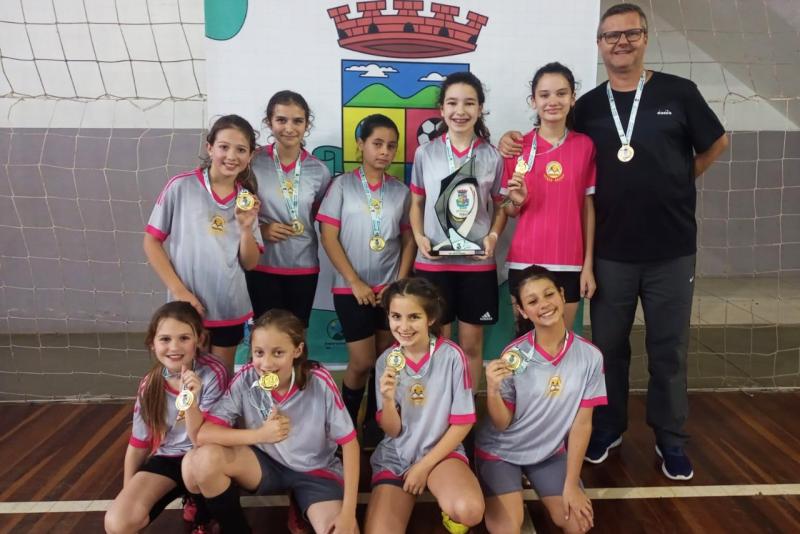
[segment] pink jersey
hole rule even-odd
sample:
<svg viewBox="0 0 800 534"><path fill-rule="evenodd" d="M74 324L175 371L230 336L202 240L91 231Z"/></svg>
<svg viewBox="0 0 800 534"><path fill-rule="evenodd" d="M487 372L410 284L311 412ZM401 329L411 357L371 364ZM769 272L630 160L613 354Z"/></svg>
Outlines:
<svg viewBox="0 0 800 534"><path fill-rule="evenodd" d="M556 271L581 271L584 259L584 246L582 222L585 197L594 194L596 174L594 145L589 137L580 133L570 131L562 144L554 149L542 136L537 136L537 152L532 169L527 172L525 179L528 191L528 197L521 209L506 261L510 269L523 269L534 264ZM509 158L504 161L503 188L505 193L517 162L517 158ZM527 163L536 129L524 135L522 156Z"/></svg>

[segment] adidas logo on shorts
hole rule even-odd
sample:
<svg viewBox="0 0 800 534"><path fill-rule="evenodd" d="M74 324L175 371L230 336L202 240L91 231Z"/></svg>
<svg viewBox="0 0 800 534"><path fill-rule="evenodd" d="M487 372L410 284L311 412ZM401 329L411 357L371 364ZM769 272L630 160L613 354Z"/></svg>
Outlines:
<svg viewBox="0 0 800 534"><path fill-rule="evenodd" d="M491 314L487 311L480 317L480 320L485 321L493 320L493 318Z"/></svg>

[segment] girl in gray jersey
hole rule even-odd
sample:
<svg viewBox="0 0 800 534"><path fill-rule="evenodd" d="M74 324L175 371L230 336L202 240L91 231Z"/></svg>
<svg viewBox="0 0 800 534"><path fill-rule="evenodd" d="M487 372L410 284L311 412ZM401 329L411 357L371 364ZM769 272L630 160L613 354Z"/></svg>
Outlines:
<svg viewBox="0 0 800 534"><path fill-rule="evenodd" d="M202 168L178 175L169 180L156 200L144 237L144 250L150 264L167 288L169 298L189 302L203 316L204 326L209 330L211 351L232 370L236 347L243 337L244 324L252 315L244 272L256 266L263 245L257 223L259 201L254 195L257 189L249 164L256 147L256 134L248 121L236 115L227 115L217 120L206 137L208 158Z"/></svg>
<svg viewBox="0 0 800 534"><path fill-rule="evenodd" d="M397 343L381 355L376 366L379 394L377 418L386 435L371 457L373 488L368 505L365 530L367 534L405 532L417 497L428 487L442 509L445 526L452 532L463 532L482 521L484 503L478 482L470 469L461 443L476 421L469 368L465 355L457 345L439 336L441 329L439 321L443 302L433 284L421 278L407 278L391 284L384 293L382 301L388 312L390 329Z"/></svg>
<svg viewBox="0 0 800 534"><path fill-rule="evenodd" d="M523 520L522 473L526 476L538 494L555 524L568 533L585 532L593 526L592 506L581 485L580 471L590 435L593 407L607 404L602 356L597 348L567 329L564 322L565 297L553 274L545 268L534 265L521 271L519 284L512 288L521 317L533 323L534 329L511 343L500 358L489 363L486 369L488 418L479 425L475 444L476 470L486 497L486 524L489 532L519 532Z"/></svg>
<svg viewBox="0 0 800 534"><path fill-rule="evenodd" d="M251 338L252 362L243 367L233 378L226 393L207 416L198 433L200 447L187 455L183 478L187 487L204 495L211 513L220 523L223 532L250 532L239 501L239 488L260 495L291 490L301 509L317 533L339 532L351 534L357 531L355 515L358 487L360 452L354 429L332 377L323 367L309 361L304 337L305 327L297 317L285 310L273 309L255 321ZM340 444L344 463L335 455Z"/></svg>
<svg viewBox="0 0 800 534"><path fill-rule="evenodd" d="M269 128L275 142L258 150L251 162L262 200L259 216L262 237L267 244L255 269L246 273L247 282L255 316L259 317L269 309L278 308L291 311L308 326L319 276L318 238L314 223L317 210L329 185L331 176L327 166L304 149L304 140L311 127L311 112L305 99L299 93L283 90L273 95L268 102L263 124Z"/></svg>
<svg viewBox="0 0 800 534"><path fill-rule="evenodd" d="M386 313L380 304L380 296L388 284L409 274L414 253L414 245L407 218L410 199L409 190L402 182L386 174L386 169L391 163L397 150L398 130L393 121L384 115L372 114L362 121L356 134L363 165L353 172L345 173L334 180L325 197L317 217L320 222L322 244L336 271L332 288L334 305L347 343L349 359L343 382L342 394L349 413L355 424L369 374L377 357L392 341L386 325ZM377 434L368 424L374 422L375 404L368 401L364 438ZM374 391L370 388L370 400L374 400ZM371 446L377 445L378 437Z"/></svg>
<svg viewBox="0 0 800 534"><path fill-rule="evenodd" d="M144 341L155 358L155 364L140 383L134 410L132 431L125 457L123 488L112 503L105 516L105 530L111 534L137 532L145 528L176 497L187 496L181 476L182 459L196 441L196 431L204 415L219 398L227 385L228 378L224 366L212 356L198 351L204 332L201 317L189 303L175 301L162 306L154 313ZM193 501L202 511L203 503L200 495L194 495ZM200 513L195 520L202 522L208 516ZM188 505L184 512L185 520L190 509Z"/></svg>

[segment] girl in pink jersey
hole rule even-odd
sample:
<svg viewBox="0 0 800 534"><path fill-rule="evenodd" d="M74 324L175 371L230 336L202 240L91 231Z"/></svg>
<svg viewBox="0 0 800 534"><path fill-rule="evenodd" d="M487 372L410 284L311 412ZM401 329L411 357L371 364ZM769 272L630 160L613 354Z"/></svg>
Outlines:
<svg viewBox="0 0 800 534"><path fill-rule="evenodd" d="M166 185L157 199L146 229L143 246L150 264L165 285L171 298L188 302L203 316L204 324L209 331L211 350L232 370L236 347L243 337L245 323L252 315L244 272L256 266L263 244L256 224L260 203L255 195L257 188L249 163L256 148L256 133L246 120L236 115L228 115L216 120L206 138L207 159L201 168L173 177Z"/></svg>
<svg viewBox="0 0 800 534"><path fill-rule="evenodd" d="M468 362L462 350L451 341L441 337L440 318L443 302L433 283L421 278L408 278L393 283L385 291L382 299L384 308L388 310L389 325L396 343L379 358L376 368L379 384L379 422L386 435L371 457L373 489L368 503L365 533L402 533L406 531L416 499L427 487L435 497L442 510L445 527L451 532L464 532L482 521L484 503L478 482L470 468L461 443L472 427L476 419Z"/></svg>
<svg viewBox="0 0 800 534"><path fill-rule="evenodd" d="M234 376L225 394L208 415L197 433L200 446L188 455L183 473L187 487L204 495L211 515L219 522L223 532L250 532L239 501L239 488L259 495L290 490L304 514L317 533L333 532L351 534L358 532L355 516L358 487L360 451L353 426L331 375L319 364L309 361L305 341L305 327L301 320L286 310L272 309L254 323L251 339L252 360ZM338 445L342 447L343 463L336 455Z"/></svg>
<svg viewBox="0 0 800 534"><path fill-rule="evenodd" d="M182 460L196 440L196 432L205 412L219 399L227 384L227 376L223 365L210 355L201 353L199 349L205 336L201 317L191 305L185 302L174 301L164 305L156 311L151 320L146 336L146 345L154 356L154 365L140 383L134 410L132 433L125 456L123 488L112 503L105 516L105 530L112 534L142 531L174 499L188 494L181 478ZM203 510L203 499L194 494L193 502ZM208 518L201 514L195 519L200 522ZM184 518L188 520L187 512L191 513L188 506L184 511Z"/></svg>
<svg viewBox="0 0 800 534"><path fill-rule="evenodd" d="M564 316L568 327L572 328L581 297L592 298L596 287L593 272L593 254L595 219L593 197L595 186L595 148L589 137L571 130L575 100L575 82L572 71L555 61L538 69L531 82L531 106L537 114L535 127L523 137L523 150L519 158L506 158L503 181L507 194L504 204L505 214L518 220L506 260L509 271L509 289L513 295L521 271L531 265L540 265L552 271L565 291L566 302ZM520 331L527 331L530 326L528 322Z"/></svg>

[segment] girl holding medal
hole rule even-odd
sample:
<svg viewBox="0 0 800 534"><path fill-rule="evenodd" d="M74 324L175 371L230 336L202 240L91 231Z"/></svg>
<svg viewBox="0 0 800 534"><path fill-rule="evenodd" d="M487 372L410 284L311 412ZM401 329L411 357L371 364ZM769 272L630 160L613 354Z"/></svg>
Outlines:
<svg viewBox="0 0 800 534"><path fill-rule="evenodd" d="M163 305L154 313L147 331L145 342L156 362L140 383L134 410L132 431L125 457L123 488L112 503L105 516L105 531L114 534L140 531L159 515L162 510L176 498L188 495L181 477L182 460L196 441L196 431L204 415L221 396L227 385L227 374L224 366L211 355L203 353L199 348L203 343L204 331L201 316L188 302L175 301ZM192 514L188 505L184 510L184 518L200 523L207 519L202 513L191 520L187 513ZM203 500L195 494L192 499L199 510L204 510Z"/></svg>
<svg viewBox="0 0 800 534"><path fill-rule="evenodd" d="M394 159L399 133L393 121L384 115L374 114L363 119L356 133L358 146L362 156L362 165L355 171L343 174L333 181L322 203L317 218L320 223L322 243L336 271L332 290L334 306L347 343L349 360L343 381L342 394L349 413L355 424L367 380L377 357L392 341L386 323L386 312L380 306L380 295L388 284L409 274L414 253L414 244L408 222L409 190L402 182L386 174L386 169ZM368 407L365 426L373 419L374 407Z"/></svg>
<svg viewBox="0 0 800 534"><path fill-rule="evenodd" d="M438 102L443 120L437 127L436 137L416 149L411 180L412 197L410 219L418 250L414 268L417 275L428 279L438 287L447 304L442 319L445 337L450 337L450 325L454 319L458 319L459 344L469 356L472 376L481 377L483 348L483 326L496 323L498 319L498 288L494 252L498 238L505 226L506 217L501 206L502 157L489 142L489 132L483 121L484 90L479 79L469 72L457 72L447 76L442 85ZM449 240L438 218L435 205L440 195L442 181L471 159L475 161L474 177L477 181L477 211L471 229L473 234L482 236L483 256L437 256L434 251L438 245Z"/></svg>
<svg viewBox="0 0 800 534"><path fill-rule="evenodd" d="M256 148L256 133L246 120L236 115L226 115L215 121L206 138L208 158L202 167L171 178L157 198L145 232L143 247L148 261L167 289L169 298L189 302L203 317L204 326L209 330L211 351L232 370L236 347L243 337L245 322L253 316L244 271L256 266L263 245L256 221L260 203L256 196L257 186L253 179L250 161Z"/></svg>
<svg viewBox="0 0 800 534"><path fill-rule="evenodd" d="M535 127L522 138L522 152L519 157L506 159L503 181L508 196L504 206L506 214L518 220L506 260L509 271L509 287L513 296L521 271L532 264L540 265L552 271L565 291L566 303L564 316L568 327L572 327L581 297L591 298L596 288L593 271L595 215L593 199L596 174L594 144L588 136L571 130L575 100L575 81L572 72L560 63L554 62L545 65L536 71L531 82L531 105L537 114ZM529 324L520 331L530 328Z"/></svg>
<svg viewBox="0 0 800 534"><path fill-rule="evenodd" d="M489 532L519 532L523 519L522 475L526 476L538 494L555 524L568 533L585 532L594 525L592 507L581 486L580 471L591 432L593 407L607 404L602 354L596 347L567 329L564 320L565 297L556 277L545 268L534 265L521 270L514 294L520 315L532 322L535 328L508 345L499 359L489 362L486 369L488 417L479 424L475 443L476 471L486 498L486 525Z"/></svg>
<svg viewBox="0 0 800 534"><path fill-rule="evenodd" d="M303 141L311 126L311 113L306 100L298 93L286 90L275 93L269 100L263 122L271 130L276 142L259 150L253 158L252 167L258 182L259 191L266 192L259 213L262 237L267 244L255 269L246 273L249 292L256 318L273 307L292 311L308 327L319 274L318 247L317 234L313 225L314 217L331 178L327 166L305 150Z"/></svg>
<svg viewBox="0 0 800 534"><path fill-rule="evenodd" d="M443 513L445 525L450 532L464 532L482 520L484 504L479 485L471 470L461 443L475 423L476 418L468 360L463 352L455 343L441 336L441 325L439 321L444 303L434 285L423 278L406 278L393 283L383 292L382 303L387 312L390 328L396 343L381 355L376 365L379 410L376 415L386 435L371 457L373 487L368 505L365 530L367 534L405 532L416 499L427 487L436 498Z"/></svg>
<svg viewBox="0 0 800 534"><path fill-rule="evenodd" d="M239 487L257 495L291 490L301 509L317 533L339 532L350 534L357 532L355 515L358 487L360 451L353 426L332 376L321 366L308 360L304 323L286 310L273 309L258 318L253 327L251 341L252 360L234 376L226 393L206 417L197 434L200 446L187 455L183 475L187 487L204 495L211 515L220 523L222 532L250 532L239 500ZM340 444L343 452L343 463L335 454Z"/></svg>

